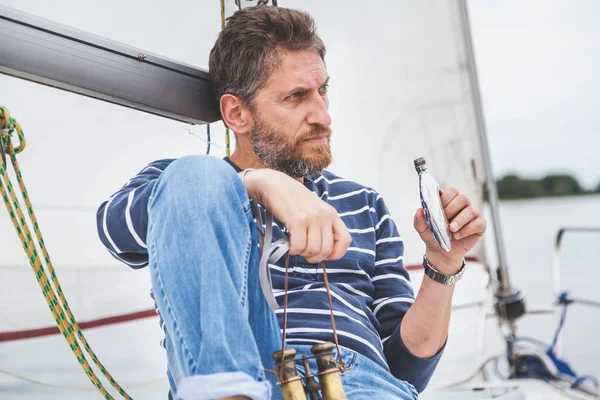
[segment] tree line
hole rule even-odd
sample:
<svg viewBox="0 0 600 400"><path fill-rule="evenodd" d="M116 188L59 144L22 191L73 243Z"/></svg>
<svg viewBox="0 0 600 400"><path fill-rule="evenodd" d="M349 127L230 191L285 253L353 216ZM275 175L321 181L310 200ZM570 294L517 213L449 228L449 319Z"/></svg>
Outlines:
<svg viewBox="0 0 600 400"><path fill-rule="evenodd" d="M600 193L600 182L595 189L587 190L580 185L577 179L569 175L552 174L539 179L523 178L517 175L512 174L508 174L496 181L498 193L500 199L515 199L573 195L578 195L596 193Z"/></svg>

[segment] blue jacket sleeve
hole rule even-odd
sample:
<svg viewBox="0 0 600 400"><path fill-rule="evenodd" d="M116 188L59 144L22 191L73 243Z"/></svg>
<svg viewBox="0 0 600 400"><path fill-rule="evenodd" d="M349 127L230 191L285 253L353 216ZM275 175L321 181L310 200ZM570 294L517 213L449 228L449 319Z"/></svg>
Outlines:
<svg viewBox="0 0 600 400"><path fill-rule="evenodd" d="M400 327L405 314L414 302L415 294L403 260L404 246L398 230L381 196L377 195L375 202L374 222L376 230L376 257L375 268L372 279L375 290L375 296L373 304L373 310L380 324L380 333L384 347L384 353L392 374L399 379L409 382L420 392L425 389L441 357L442 350L432 357L428 358L420 358L413 355L404 344L400 335Z"/></svg>
<svg viewBox="0 0 600 400"><path fill-rule="evenodd" d="M131 267L135 269L142 268L148 264L148 256L146 243L148 220L148 200L156 181L164 169L171 163L174 159L165 159L152 162L143 169L120 189L100 205L96 215L98 233L101 241L113 257Z"/></svg>

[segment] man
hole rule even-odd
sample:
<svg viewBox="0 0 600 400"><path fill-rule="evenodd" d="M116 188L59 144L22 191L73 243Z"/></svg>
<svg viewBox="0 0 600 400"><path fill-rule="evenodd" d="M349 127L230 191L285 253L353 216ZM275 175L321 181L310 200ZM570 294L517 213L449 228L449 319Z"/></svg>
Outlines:
<svg viewBox="0 0 600 400"><path fill-rule="evenodd" d="M321 261L326 261L343 364L349 367L341 376L348 399L414 399L426 386L441 355L447 337L453 287L425 277L416 299L402 260L404 245L381 197L375 191L325 171L331 160L330 145L331 132L327 93L329 78L324 62L325 48L308 13L259 5L235 13L217 39L210 56L210 74L225 124L236 133L236 148L230 159L196 156L153 162L104 203L98 211L99 237L113 255L135 269L149 264L155 301L165 330L171 393L180 399L258 399L281 398L271 354L281 348L282 309L271 311L259 286L257 231L248 200L253 199L274 215L273 238L290 237L286 345L294 347L299 355L309 355L312 344L334 340ZM436 244L421 209L415 215L414 226L425 242L427 262L443 275L454 276L463 268L464 256L482 236L487 224L465 197L452 188L445 190L441 198L453 235L452 251L446 253ZM270 267L275 297L281 306L284 286L284 259Z"/></svg>

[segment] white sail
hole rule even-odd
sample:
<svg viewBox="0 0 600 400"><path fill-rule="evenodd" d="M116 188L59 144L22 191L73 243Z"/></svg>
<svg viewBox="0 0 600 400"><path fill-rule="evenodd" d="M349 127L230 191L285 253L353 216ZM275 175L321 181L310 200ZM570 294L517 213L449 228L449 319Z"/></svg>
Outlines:
<svg viewBox="0 0 600 400"><path fill-rule="evenodd" d="M331 109L333 124L334 172L373 187L383 195L404 239L406 264L420 264L424 248L413 228L413 217L419 205L417 176L413 164L414 159L423 156L442 189L453 186L469 196L477 207L482 207L485 172L482 160L465 46L465 40L458 0L388 3L342 2L290 1L290 7L296 6L312 13L318 21L319 31L328 47L327 66L331 76Z"/></svg>
<svg viewBox="0 0 600 400"><path fill-rule="evenodd" d="M407 264L419 264L424 247L412 227L413 216L419 205L414 159L422 155L442 187L454 186L471 197L476 206L482 206L482 188L484 176L458 4L455 0L377 3L360 1L335 2L290 0L280 2L280 6L304 9L316 17L321 35L328 49L326 61L331 78L330 109L333 120L334 173L373 187L382 194L404 238ZM23 125L29 144L19 160L53 261L76 317L85 321L151 309L148 271L133 271L113 259L101 245L96 232L95 211L97 206L151 160L205 152L205 127L191 126L9 77L0 75L0 100ZM52 5L36 0L0 0L2 4L203 68L208 65L208 53L220 28L219 1L203 2L174 1L159 9L145 2L108 0L96 5L72 1ZM4 211L0 211L0 305L0 333L50 327L55 324L42 298L21 246ZM224 156L222 124L212 124L212 155ZM237 8L232 0L227 2L228 15Z"/></svg>

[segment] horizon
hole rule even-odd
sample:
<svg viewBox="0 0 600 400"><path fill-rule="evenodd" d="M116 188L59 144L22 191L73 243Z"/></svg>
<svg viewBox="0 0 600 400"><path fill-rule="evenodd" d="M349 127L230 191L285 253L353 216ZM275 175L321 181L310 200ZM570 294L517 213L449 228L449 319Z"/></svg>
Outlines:
<svg viewBox="0 0 600 400"><path fill-rule="evenodd" d="M523 179L534 180L540 180L546 177L551 176L566 176L574 178L580 185L583 189L592 191L596 191L600 186L600 177L596 184L588 187L574 174L570 172L560 171L555 171L543 172L540 174L531 175L520 171L514 171L508 170L502 174L494 175L495 183L502 179L508 176L516 176Z"/></svg>
<svg viewBox="0 0 600 400"><path fill-rule="evenodd" d="M600 103L600 82L595 71L600 59L600 48L597 44L600 28L596 23L596 16L600 15L600 2L580 0L575 8L572 2L561 0L550 3L537 0L496 2L488 0L469 0L468 5L478 74L495 180L512 172L522 176L542 176L550 174L566 174L574 176L584 188L596 188L600 183L600 178L595 161L600 159L596 149L600 148L600 118L596 108Z"/></svg>

